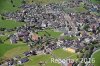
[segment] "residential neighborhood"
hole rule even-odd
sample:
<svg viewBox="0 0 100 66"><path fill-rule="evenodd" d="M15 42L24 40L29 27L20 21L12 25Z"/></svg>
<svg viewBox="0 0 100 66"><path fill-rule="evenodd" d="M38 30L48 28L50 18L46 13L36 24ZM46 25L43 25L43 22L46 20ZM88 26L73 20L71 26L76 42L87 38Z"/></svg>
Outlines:
<svg viewBox="0 0 100 66"><path fill-rule="evenodd" d="M17 0L19 1L12 0L8 0L4 2L9 4L9 6L5 5L0 5L2 7L0 11L0 66L98 66L100 65L99 61L100 61L100 16L100 1L98 0L97 1L95 0L94 1L90 0L68 0L60 1L54 0L56 1L49 0L51 1L46 0L40 1L42 0L36 0L38 1L32 0ZM4 4L3 0L0 2ZM8 6L9 8L9 9L7 8ZM12 4L12 8L11 6Z"/></svg>

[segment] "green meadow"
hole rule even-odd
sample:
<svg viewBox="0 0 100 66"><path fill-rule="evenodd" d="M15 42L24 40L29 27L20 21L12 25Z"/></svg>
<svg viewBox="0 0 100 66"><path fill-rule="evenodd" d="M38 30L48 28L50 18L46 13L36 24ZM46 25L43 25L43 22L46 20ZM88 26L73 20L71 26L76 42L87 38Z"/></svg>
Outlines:
<svg viewBox="0 0 100 66"><path fill-rule="evenodd" d="M56 62L52 62L52 59L67 59L67 57L72 59L77 59L77 54L74 53L72 53L65 51L63 49L58 49L53 51L52 53L54 56L50 55L49 53L48 55L40 55L40 56L34 56L29 58L30 59L30 62L25 63L24 66L33 66L34 65L34 66L39 66L39 63L41 61L45 62L45 66L61 66L61 64ZM71 56L72 55L72 56ZM55 56L55 57L54 56Z"/></svg>
<svg viewBox="0 0 100 66"><path fill-rule="evenodd" d="M0 0L0 13L2 13L14 11L18 10L18 7L21 5L22 1L23 0L13 0L13 4L12 5L11 0ZM15 7L12 6L15 5Z"/></svg>
<svg viewBox="0 0 100 66"><path fill-rule="evenodd" d="M100 4L100 0L92 0L90 1L96 4Z"/></svg>
<svg viewBox="0 0 100 66"><path fill-rule="evenodd" d="M93 57L95 60L94 66L99 66L100 64L100 51L96 52L93 56Z"/></svg>
<svg viewBox="0 0 100 66"><path fill-rule="evenodd" d="M21 26L25 23L19 22L18 22L11 20L0 20L0 28L9 28L7 29L11 28L14 28L20 26Z"/></svg>

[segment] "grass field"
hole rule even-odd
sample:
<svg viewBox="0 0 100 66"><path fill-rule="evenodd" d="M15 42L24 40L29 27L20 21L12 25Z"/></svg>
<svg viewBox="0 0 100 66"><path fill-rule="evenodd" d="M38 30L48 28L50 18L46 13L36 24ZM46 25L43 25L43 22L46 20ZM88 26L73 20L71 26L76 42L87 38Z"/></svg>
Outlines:
<svg viewBox="0 0 100 66"><path fill-rule="evenodd" d="M54 32L53 30L50 29L47 29L43 31L38 32L38 34L39 36L43 36L44 34L47 35L50 34L52 37L57 38L61 35L61 32ZM45 32L45 31L47 31ZM47 33L46 33L47 32Z"/></svg>
<svg viewBox="0 0 100 66"><path fill-rule="evenodd" d="M11 58L18 55L18 56L22 56L23 58L23 53L27 51L29 51L29 47L27 45L23 44L24 45L16 45L18 46L14 45L17 46L13 48L8 51L4 54L4 57L8 57Z"/></svg>
<svg viewBox="0 0 100 66"><path fill-rule="evenodd" d="M11 12L11 11L15 11L19 9L18 7L21 5L23 0L12 0L13 1L13 5L11 2L11 0L4 0L0 0L0 13ZM51 3L60 3L64 1L65 0L33 0L34 3L40 3L44 4ZM32 0L25 0L29 3L32 3ZM15 7L12 6L15 5Z"/></svg>
<svg viewBox="0 0 100 66"><path fill-rule="evenodd" d="M66 0L33 0L34 3L46 4L51 3L61 3ZM28 0L28 1L31 5L32 1L32 0Z"/></svg>
<svg viewBox="0 0 100 66"><path fill-rule="evenodd" d="M2 44L0 44L0 57L12 57L18 54L18 55L23 52L30 49L27 47L29 46L25 45L25 43L19 42L16 44L11 44L9 40L6 41ZM3 42L7 37L6 34L5 36L0 36L0 38Z"/></svg>
<svg viewBox="0 0 100 66"><path fill-rule="evenodd" d="M9 28L7 29L12 28L13 28L24 25L24 23L22 22L17 22L13 20L2 20L0 15L0 28Z"/></svg>
<svg viewBox="0 0 100 66"><path fill-rule="evenodd" d="M22 57L23 57L22 53L29 50L28 46L22 43L14 44L10 44L8 40L6 43L5 41L5 43L0 45L0 57L9 58L13 57L17 55L21 56ZM61 65L57 63L53 63L52 64L51 59L54 57L50 55L41 55L37 56L33 56L29 57L30 61L24 64L24 66L34 66L32 65L37 66L39 66L38 62L39 63L41 61L42 61L46 62L46 66L59 66ZM68 57L72 59L76 59L77 57L77 55L76 54L65 51L62 49L56 49L58 50L54 50L52 53L56 56L58 57L56 58L62 59L66 59ZM71 56L72 55L74 56Z"/></svg>
<svg viewBox="0 0 100 66"><path fill-rule="evenodd" d="M54 57L50 55L41 55L39 56L34 56L29 58L30 60L30 62L25 63L24 66L34 66L32 65L36 66L40 66L39 65L38 63L41 61L46 62L46 65L44 66L62 66L58 63L54 63L50 60ZM69 58L76 59L77 58L76 54L65 51L62 49L56 49L58 50L54 50L52 53L59 58L54 58L56 59L65 59L70 56L72 57ZM71 56L72 54L73 56Z"/></svg>
<svg viewBox="0 0 100 66"><path fill-rule="evenodd" d="M0 57L12 57L16 55L18 55L23 52L27 50L29 50L28 46L21 42L19 42L16 44L10 44L10 41L6 41L6 42L3 43L5 44L0 44Z"/></svg>
<svg viewBox="0 0 100 66"><path fill-rule="evenodd" d="M77 54L75 53L71 53L67 51L66 51L61 48L61 49L54 50L53 53L54 54L58 57L62 59L70 58L73 59L77 59Z"/></svg>
<svg viewBox="0 0 100 66"><path fill-rule="evenodd" d="M84 3L81 2L79 7L76 7L74 8L75 12L86 12L87 10L83 7L85 6Z"/></svg>
<svg viewBox="0 0 100 66"><path fill-rule="evenodd" d="M100 4L100 0L91 0L93 3Z"/></svg>
<svg viewBox="0 0 100 66"><path fill-rule="evenodd" d="M1 45L0 46L0 57L2 57L7 51L16 47L18 46L13 45L3 44Z"/></svg>
<svg viewBox="0 0 100 66"><path fill-rule="evenodd" d="M51 63L51 58L53 58L49 55L41 55L39 56L34 56L29 58L30 60L30 62L25 63L24 66L34 66L32 65L36 66L40 66L39 65L38 63L41 61L46 62L46 66L60 66L60 65L55 63Z"/></svg>
<svg viewBox="0 0 100 66"><path fill-rule="evenodd" d="M100 66L100 51L96 53L95 53L93 57L95 60L94 66Z"/></svg>
<svg viewBox="0 0 100 66"><path fill-rule="evenodd" d="M11 20L0 20L0 28L9 28L7 29L11 28L14 28L20 26L21 26L25 23L19 22L18 22Z"/></svg>
<svg viewBox="0 0 100 66"><path fill-rule="evenodd" d="M80 6L81 7L76 7L74 8L75 12L84 12L88 11L84 8Z"/></svg>
<svg viewBox="0 0 100 66"><path fill-rule="evenodd" d="M0 0L0 13L1 13L9 12L17 10L20 5L21 5L21 1L23 0L13 0L13 4L12 5L11 0ZM15 5L15 7L12 6Z"/></svg>

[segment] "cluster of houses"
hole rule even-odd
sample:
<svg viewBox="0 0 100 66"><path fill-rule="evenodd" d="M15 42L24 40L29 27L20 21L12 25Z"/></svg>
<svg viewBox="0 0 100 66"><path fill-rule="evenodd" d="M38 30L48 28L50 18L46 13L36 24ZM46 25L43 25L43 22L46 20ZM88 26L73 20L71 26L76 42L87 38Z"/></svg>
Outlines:
<svg viewBox="0 0 100 66"><path fill-rule="evenodd" d="M7 19L19 21L28 23L32 25L33 24L39 27L55 27L53 28L64 27L65 25L65 23L66 19L65 21L63 13L61 13L61 9L59 4L52 4L41 6L43 5L36 4L32 4L30 5L26 4L24 5L23 5L19 8L23 9L19 11L19 10L15 12L9 13L4 14L4 15L6 18Z"/></svg>

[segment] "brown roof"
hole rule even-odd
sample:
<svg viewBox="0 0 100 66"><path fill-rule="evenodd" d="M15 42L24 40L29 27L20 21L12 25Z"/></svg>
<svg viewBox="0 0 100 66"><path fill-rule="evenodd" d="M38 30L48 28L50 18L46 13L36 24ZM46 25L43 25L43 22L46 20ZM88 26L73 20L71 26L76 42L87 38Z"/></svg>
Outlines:
<svg viewBox="0 0 100 66"><path fill-rule="evenodd" d="M72 66L74 64L70 63L69 62L68 66Z"/></svg>
<svg viewBox="0 0 100 66"><path fill-rule="evenodd" d="M38 40L38 35L37 34L33 34L32 36L32 40Z"/></svg>

